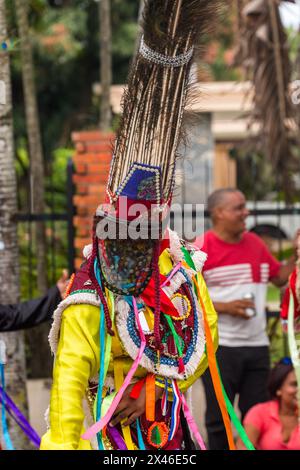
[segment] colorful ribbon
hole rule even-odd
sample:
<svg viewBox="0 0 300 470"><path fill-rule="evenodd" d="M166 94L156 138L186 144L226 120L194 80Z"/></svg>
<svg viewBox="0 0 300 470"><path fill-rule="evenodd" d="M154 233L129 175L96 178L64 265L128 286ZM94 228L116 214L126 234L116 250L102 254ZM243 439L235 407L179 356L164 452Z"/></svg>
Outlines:
<svg viewBox="0 0 300 470"><path fill-rule="evenodd" d="M230 417L234 426L237 431L238 434L245 446L246 446L247 450L256 450L252 443L249 439L246 433L244 428L241 423L236 414L234 408L231 403L224 388L221 377L220 372L218 367L218 369L219 375L223 393L225 400L226 406Z"/></svg>
<svg viewBox="0 0 300 470"><path fill-rule="evenodd" d="M151 373L147 375L146 380L146 417L147 421L155 422L155 405L156 404L155 397L155 375Z"/></svg>
<svg viewBox="0 0 300 470"><path fill-rule="evenodd" d="M298 401L298 410L300 410L300 361L299 354L296 341L294 327L295 305L293 293L290 288L290 296L288 314L288 341L290 353L298 385L297 397Z"/></svg>
<svg viewBox="0 0 300 470"><path fill-rule="evenodd" d="M168 401L168 382L166 378L165 379L165 385L163 395L162 397L161 404L162 415L165 417L167 413Z"/></svg>
<svg viewBox="0 0 300 470"><path fill-rule="evenodd" d="M5 385L4 368L4 364L0 363L0 367L1 383L2 384L1 391L1 401L2 407L1 414L2 430L4 442L7 451L8 450L14 450L14 449L9 433L8 426L6 418L6 400Z"/></svg>
<svg viewBox="0 0 300 470"><path fill-rule="evenodd" d="M216 361L213 342L208 321L205 306L200 295L200 291L197 279L193 277L198 299L201 305L203 316L205 330L206 342L206 346L208 359L208 363L215 392L222 416L227 436L230 451L231 450L236 450L230 421L226 405L224 398Z"/></svg>
<svg viewBox="0 0 300 470"><path fill-rule="evenodd" d="M139 450L146 450L146 449L143 438L141 428L139 419L137 419L136 422L137 434L138 440Z"/></svg>
<svg viewBox="0 0 300 470"><path fill-rule="evenodd" d="M99 374L97 394L96 419L97 422L101 417L101 409L103 389L105 377L104 378L105 368L105 338L106 334L105 327L105 317L103 305L104 304L100 303L100 318L99 335L100 355ZM102 284L101 280L99 264L97 259L95 259L94 266L94 270L97 281L102 290ZM98 446L100 450L104 450L101 432L97 436Z"/></svg>
<svg viewBox="0 0 300 470"><path fill-rule="evenodd" d="M135 384L134 385L132 389L130 394L130 398L135 399L135 400L139 398L141 391L145 383L146 378L142 378Z"/></svg>
<svg viewBox="0 0 300 470"><path fill-rule="evenodd" d="M196 423L190 411L185 398L184 394L181 393L181 402L183 407L183 411L188 424L191 431L197 441L199 445L201 450L206 450L206 448L203 440L198 430L197 424Z"/></svg>
<svg viewBox="0 0 300 470"><path fill-rule="evenodd" d="M172 380L171 385L172 383L173 399L171 415L170 433L169 431L168 441L171 441L174 437L177 431L180 420L180 419L181 398L180 393L176 380Z"/></svg>
<svg viewBox="0 0 300 470"><path fill-rule="evenodd" d="M161 288L165 287L172 278L179 270L182 266L182 264L180 261L173 269L167 277L165 281L161 284Z"/></svg>
<svg viewBox="0 0 300 470"><path fill-rule="evenodd" d="M92 439L93 436L103 429L103 427L107 425L111 419L114 413L122 398L123 394L126 389L130 384L131 380L135 373L141 360L146 344L146 340L140 323L138 310L135 298L133 296L133 304L135 316L139 331L141 340L140 348L137 356L133 363L131 368L126 377L124 382L122 386L115 397L109 410L106 415L87 430L82 436L83 439L88 440Z"/></svg>
<svg viewBox="0 0 300 470"><path fill-rule="evenodd" d="M5 392L1 386L0 387L1 402L5 401L8 414L12 417L25 434L34 445L36 448L40 448L40 437L32 427L26 418L6 392Z"/></svg>
<svg viewBox="0 0 300 470"><path fill-rule="evenodd" d="M109 433L115 444L118 450L128 450L128 448L124 441L124 440L119 432L116 427L109 427Z"/></svg>

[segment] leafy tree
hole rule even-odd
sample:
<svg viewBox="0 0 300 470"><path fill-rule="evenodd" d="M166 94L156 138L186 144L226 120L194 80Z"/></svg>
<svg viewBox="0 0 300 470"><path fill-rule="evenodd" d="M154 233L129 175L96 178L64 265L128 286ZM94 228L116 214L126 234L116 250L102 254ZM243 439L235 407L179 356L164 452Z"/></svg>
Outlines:
<svg viewBox="0 0 300 470"><path fill-rule="evenodd" d="M14 150L11 89L10 57L8 49L0 48L0 79L4 87L4 97L0 105L0 280L1 284L0 295L0 303L16 303L19 298L19 268L17 234L16 225L14 219L17 209L17 195L16 178L14 164ZM18 406L26 413L27 409L26 390L26 372L25 359L24 336L22 332L15 332L8 334L1 334L0 339L6 343L7 352L6 380L8 393L18 402ZM0 44L7 44L7 20L5 4L4 0L0 0ZM10 430L14 446L19 449L26 448L27 440L18 426L14 425Z"/></svg>
<svg viewBox="0 0 300 470"><path fill-rule="evenodd" d="M15 0L16 13L21 51L22 71L22 75L26 121L26 127L28 139L30 156L30 175L31 183L30 188L31 206L34 213L40 214L44 212L44 162L40 128L40 124L35 83L33 58L31 40L29 33L28 16L28 0ZM45 293L47 288L46 249L45 225L42 221L35 224L35 230L37 254L38 287L41 294Z"/></svg>

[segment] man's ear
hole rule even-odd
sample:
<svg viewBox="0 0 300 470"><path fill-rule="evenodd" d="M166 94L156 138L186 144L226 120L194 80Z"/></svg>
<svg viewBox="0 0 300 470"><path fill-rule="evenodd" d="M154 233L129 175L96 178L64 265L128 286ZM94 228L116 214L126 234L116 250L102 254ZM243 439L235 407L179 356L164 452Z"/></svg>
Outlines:
<svg viewBox="0 0 300 470"><path fill-rule="evenodd" d="M213 216L214 220L217 220L215 221L222 219L223 209L222 207L216 207L213 212Z"/></svg>

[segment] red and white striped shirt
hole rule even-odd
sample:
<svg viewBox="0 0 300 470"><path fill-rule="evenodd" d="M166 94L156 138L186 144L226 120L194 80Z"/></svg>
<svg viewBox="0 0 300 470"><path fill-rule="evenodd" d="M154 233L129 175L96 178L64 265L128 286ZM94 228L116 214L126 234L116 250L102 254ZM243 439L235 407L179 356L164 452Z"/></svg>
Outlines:
<svg viewBox="0 0 300 470"><path fill-rule="evenodd" d="M244 298L245 294L253 293L255 299L256 315L249 320L224 314L219 315L219 345L238 347L243 346L261 346L268 345L268 339L266 333L266 320L265 313L267 286L270 279L278 275L280 264L270 253L262 240L256 234L245 232L242 239L239 243L229 243L218 238L214 232L208 231L201 237L197 238L195 245L208 254L208 258L203 269L203 274L211 297L214 302L227 302Z"/></svg>

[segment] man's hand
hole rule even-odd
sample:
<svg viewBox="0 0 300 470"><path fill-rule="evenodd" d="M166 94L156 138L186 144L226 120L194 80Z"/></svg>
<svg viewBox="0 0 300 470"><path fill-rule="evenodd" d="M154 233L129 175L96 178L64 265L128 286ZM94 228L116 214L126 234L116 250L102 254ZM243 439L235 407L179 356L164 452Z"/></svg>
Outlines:
<svg viewBox="0 0 300 470"><path fill-rule="evenodd" d="M295 268L295 264L297 260L297 252L300 252L299 239L300 241L300 229L298 229L295 235L293 242L293 255L287 260L283 263L281 265L279 272L277 276L270 279L273 284L278 287L282 287L286 285L289 279L290 274L292 273Z"/></svg>
<svg viewBox="0 0 300 470"><path fill-rule="evenodd" d="M110 426L115 426L122 421L122 426L127 426L132 424L135 420L145 412L146 402L146 394L145 383L141 391L139 397L136 399L129 397L134 384L132 384L126 389L120 402L110 422ZM155 388L155 396L156 402L162 396L164 389L157 386Z"/></svg>
<svg viewBox="0 0 300 470"><path fill-rule="evenodd" d="M61 298L64 299L64 298L68 284L69 284L69 277L68 272L65 268L62 272L62 276L60 278L57 282L56 285L60 292Z"/></svg>
<svg viewBox="0 0 300 470"><path fill-rule="evenodd" d="M229 315L243 318L249 320L250 317L246 314L246 309L249 308L255 308L255 306L254 302L249 300L242 299L240 300L236 300L228 302L214 302L214 304L216 311L220 314L225 314Z"/></svg>

